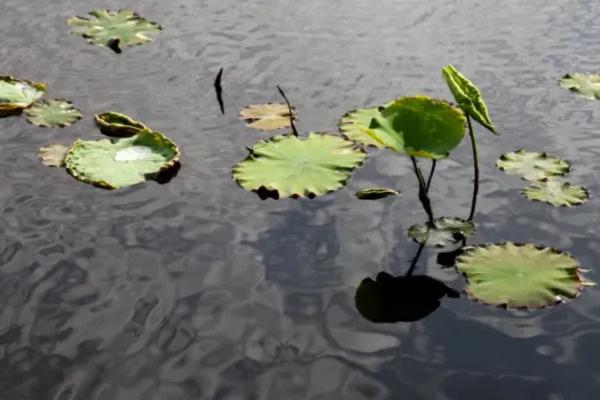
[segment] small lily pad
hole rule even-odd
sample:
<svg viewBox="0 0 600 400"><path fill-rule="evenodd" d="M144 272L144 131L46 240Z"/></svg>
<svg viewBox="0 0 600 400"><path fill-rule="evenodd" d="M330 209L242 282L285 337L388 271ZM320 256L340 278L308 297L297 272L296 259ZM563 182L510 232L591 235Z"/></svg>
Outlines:
<svg viewBox="0 0 600 400"><path fill-rule="evenodd" d="M431 247L443 247L454 244L465 238L470 237L475 231L475 225L470 221L463 220L458 218L451 218L443 217L435 220L432 227L429 223L421 224L417 224L410 227L407 235L416 242Z"/></svg>
<svg viewBox="0 0 600 400"><path fill-rule="evenodd" d="M73 106L71 102L64 100L48 100L44 101L37 101L30 107L25 110L26 118L28 122L34 125L42 127L66 127L81 119L81 112Z"/></svg>
<svg viewBox="0 0 600 400"><path fill-rule="evenodd" d="M28 107L45 94L46 90L46 86L42 83L32 82L32 81L16 79L10 76L0 76L0 116L6 116L15 114Z"/></svg>
<svg viewBox="0 0 600 400"><path fill-rule="evenodd" d="M378 187L368 188L362 189L356 192L356 198L363 200L375 200L383 198L394 195L398 195L401 193L393 189Z"/></svg>
<svg viewBox="0 0 600 400"><path fill-rule="evenodd" d="M297 137L293 135L278 135L270 139L260 141L249 149L250 153L248 157L233 167L233 177L241 187L249 191L256 191L262 198L271 197L276 199L290 197L316 197L337 190L346 184L352 172L364 162L366 155L362 149L356 149L354 143L337 136L327 134L310 132L306 138Z"/></svg>
<svg viewBox="0 0 600 400"><path fill-rule="evenodd" d="M46 146L41 147L38 152L38 156L44 165L50 167L64 167L64 160L68 151L71 147L66 145L60 144L51 144Z"/></svg>
<svg viewBox="0 0 600 400"><path fill-rule="evenodd" d="M586 74L574 73L572 74L566 74L560 81L560 86L569 90L579 96L589 100L596 100L600 99L600 74Z"/></svg>
<svg viewBox="0 0 600 400"><path fill-rule="evenodd" d="M370 127L372 119L381 115L381 111L394 102L388 102L381 106L359 109L354 110L349 112L342 117L339 122L339 128L342 135L349 139L362 144L366 146L370 146L378 148L385 148L386 146L379 140L377 138L374 131Z"/></svg>
<svg viewBox="0 0 600 400"><path fill-rule="evenodd" d="M570 164L566 161L560 159L556 157L548 155L544 152L532 152L519 149L513 152L501 155L496 162L496 167L510 175L517 175L528 181L539 181L558 176L562 176L568 173L570 169Z"/></svg>
<svg viewBox="0 0 600 400"><path fill-rule="evenodd" d="M569 207L581 205L590 197L586 189L577 185L572 185L567 182L562 182L554 180L548 180L543 182L536 182L529 186L523 189L522 194L528 199L534 201L540 201L555 206L562 206Z"/></svg>
<svg viewBox="0 0 600 400"><path fill-rule="evenodd" d="M290 115L288 106L286 104L270 103L251 105L244 108L240 111L240 118L246 122L249 127L259 130L263 130L265 131L291 127ZM292 107L292 111L295 120L295 112Z"/></svg>
<svg viewBox="0 0 600 400"><path fill-rule="evenodd" d="M116 112L110 111L94 115L94 119L97 125L103 134L113 137L129 137L135 135L144 130L150 130L147 126L142 123L137 121L126 115Z"/></svg>
<svg viewBox="0 0 600 400"><path fill-rule="evenodd" d="M458 257L456 269L465 275L468 285L465 290L471 299L487 304L512 308L541 308L555 305L566 299L574 299L583 288L584 284L577 261L568 254L553 249L549 247L542 247L531 244L518 244L507 242L466 248L463 254Z"/></svg>

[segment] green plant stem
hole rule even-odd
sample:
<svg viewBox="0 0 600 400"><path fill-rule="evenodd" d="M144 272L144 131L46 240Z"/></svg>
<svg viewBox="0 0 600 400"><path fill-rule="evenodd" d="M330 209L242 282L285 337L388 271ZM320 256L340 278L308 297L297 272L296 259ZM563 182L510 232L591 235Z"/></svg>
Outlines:
<svg viewBox="0 0 600 400"><path fill-rule="evenodd" d="M430 200L427 193L427 186L420 169L418 165L415 157L411 156L411 160L413 165L413 168L417 177L419 184L419 199L421 202L425 211L427 214L429 219L428 224L430 227L434 227L434 219L433 212L431 206Z"/></svg>
<svg viewBox="0 0 600 400"><path fill-rule="evenodd" d="M469 130L469 134L471 142L473 156L474 176L473 191L470 211L468 219L469 221L473 220L476 208L477 200L479 189L479 179L480 175L478 153L476 141L470 117L467 114L467 121Z"/></svg>
<svg viewBox="0 0 600 400"><path fill-rule="evenodd" d="M416 254L415 255L412 260L409 268L405 275L406 277L412 276L413 273L416 268L417 264L418 261L420 257L425 246L424 244L421 244L418 249Z"/></svg>
<svg viewBox="0 0 600 400"><path fill-rule="evenodd" d="M435 170L437 162L437 160L433 159L432 162L432 164L426 186L426 192L428 193L430 188Z"/></svg>

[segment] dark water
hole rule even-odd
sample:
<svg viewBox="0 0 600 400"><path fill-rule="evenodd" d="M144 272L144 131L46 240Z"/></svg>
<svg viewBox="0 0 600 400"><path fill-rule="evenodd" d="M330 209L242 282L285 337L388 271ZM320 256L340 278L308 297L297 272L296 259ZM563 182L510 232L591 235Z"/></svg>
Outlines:
<svg viewBox="0 0 600 400"><path fill-rule="evenodd" d="M494 137L479 128L483 176L477 216L478 232L470 242L529 241L571 252L599 280L594 271L599 255L600 115L598 103L582 100L557 87L557 78L569 71L596 72L600 61L600 3L590 0L568 1L401 0L363 1L134 1L2 0L0 4L0 73L47 82L50 97L71 99L87 117L70 128L50 130L29 126L23 118L0 119L0 399L5 400L373 399L505 399L586 400L600 397L600 294L589 288L579 299L544 312L510 312L474 304L464 297L444 299L440 309L415 323L375 324L363 319L354 308L354 293L361 280L384 270L395 276L405 273L417 248L404 234L411 224L424 221L408 160L388 152L373 152L345 190L314 200L263 201L237 187L230 178L231 166L246 155L245 147L269 135L248 130L237 119L237 110L246 104L279 100L274 86L281 84L298 110L300 130L334 131L337 118L350 109L417 92L449 98L438 68L451 61L480 84L502 137ZM48 143L100 136L89 116L110 109L124 112L171 136L183 149L181 172L168 186L149 183L113 193L78 183L61 170L45 168L36 160L37 147ZM523 200L518 193L523 183L494 169L496 156L519 147L544 150L572 161L571 182L587 185L593 197L585 206L559 210ZM166 28L152 44L126 49L122 55L90 45L67 30L65 19L100 6L118 8L127 5ZM467 141L441 165L431 193L437 215L467 216L470 199L470 149ZM443 270L436 262L436 251L425 251L416 269L460 291L465 283L451 270ZM352 192L374 183L402 189L401 197L375 202L358 202ZM220 116L212 88L213 78L223 66L226 116Z"/></svg>

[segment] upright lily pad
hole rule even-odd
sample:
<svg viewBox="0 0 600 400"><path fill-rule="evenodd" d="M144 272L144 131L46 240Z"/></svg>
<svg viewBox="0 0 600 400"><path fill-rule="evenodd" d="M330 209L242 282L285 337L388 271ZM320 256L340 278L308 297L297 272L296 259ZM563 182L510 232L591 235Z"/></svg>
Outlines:
<svg viewBox="0 0 600 400"><path fill-rule="evenodd" d="M30 107L25 110L26 118L28 122L34 125L44 127L66 127L81 119L81 112L74 107L72 103L65 100L47 100L36 102Z"/></svg>
<svg viewBox="0 0 600 400"><path fill-rule="evenodd" d="M492 132L497 133L493 125L488 112L487 107L482 98L479 88L461 73L453 65L448 65L442 68L442 74L453 96L464 112Z"/></svg>
<svg viewBox="0 0 600 400"><path fill-rule="evenodd" d="M104 139L95 141L77 140L69 151L65 159L65 165L69 173L78 180L108 189L116 189L133 185L152 179L156 179L159 174L168 169L175 168L178 162L179 150L173 142L160 133L144 130L132 137L112 140Z"/></svg>
<svg viewBox="0 0 600 400"><path fill-rule="evenodd" d="M154 22L149 21L130 10L124 10L112 11L104 9L99 9L90 12L90 18L76 17L72 17L67 20L67 24L76 33L82 34L90 43L99 46L108 47L117 53L121 53L121 47L126 46L138 45L150 41L149 34L155 34L162 29L160 25Z"/></svg>
<svg viewBox="0 0 600 400"><path fill-rule="evenodd" d="M363 200L375 200L383 198L394 195L398 195L401 193L393 189L378 187L373 187L371 188L365 188L360 190L356 192L356 198Z"/></svg>
<svg viewBox="0 0 600 400"><path fill-rule="evenodd" d="M339 122L339 128L342 135L349 139L367 146L382 148L386 147L381 141L377 139L375 132L370 128L371 122L375 117L381 116L381 111L394 102L388 102L381 106L359 109L354 110L349 112L342 117Z"/></svg>
<svg viewBox="0 0 600 400"><path fill-rule="evenodd" d="M94 119L97 125L103 134L114 137L127 137L135 135L144 130L150 130L147 126L142 123L137 121L126 115L116 112L110 111L94 115Z"/></svg>
<svg viewBox="0 0 600 400"><path fill-rule="evenodd" d="M64 167L64 162L66 155L71 147L61 144L51 144L46 146L41 147L38 152L38 156L43 164L50 167Z"/></svg>
<svg viewBox="0 0 600 400"><path fill-rule="evenodd" d="M566 74L560 81L560 86L569 90L579 96L589 100L596 100L600 99L600 74L586 74L574 73L572 74Z"/></svg>
<svg viewBox="0 0 600 400"><path fill-rule="evenodd" d="M555 305L565 299L575 298L583 288L584 284L577 261L568 254L560 252L548 247L541 247L530 244L518 244L508 242L467 248L457 261L456 269L465 275L468 283L466 291L470 298L487 304L512 308L540 308Z"/></svg>
<svg viewBox="0 0 600 400"><path fill-rule="evenodd" d="M259 130L264 130L264 131L290 127L291 123L289 109L286 104L270 103L251 105L244 108L240 111L240 118L246 122L249 127ZM292 107L292 113L295 114L295 113Z"/></svg>
<svg viewBox="0 0 600 400"><path fill-rule="evenodd" d="M586 189L577 185L572 185L567 182L563 182L552 180L548 180L543 182L536 182L529 186L523 189L522 193L527 199L535 201L541 201L554 206L559 206L570 207L583 204L590 197Z"/></svg>
<svg viewBox="0 0 600 400"><path fill-rule="evenodd" d="M528 181L539 181L558 176L562 176L568 173L570 169L569 163L556 157L548 155L544 152L532 152L519 149L513 152L501 155L496 162L496 166L501 170L510 175L517 175Z"/></svg>
<svg viewBox="0 0 600 400"><path fill-rule="evenodd" d="M16 79L10 76L0 76L0 117L15 114L28 107L33 103L44 95L47 87L42 83Z"/></svg>
<svg viewBox="0 0 600 400"><path fill-rule="evenodd" d="M233 177L241 187L249 191L255 191L262 197L284 198L289 197L314 197L334 191L345 185L354 169L362 164L366 156L362 149L356 149L354 143L337 136L327 134L310 132L306 138L297 137L292 135L278 135L270 139L260 141L249 149L250 153L248 157L233 168Z"/></svg>
<svg viewBox="0 0 600 400"><path fill-rule="evenodd" d="M456 218L451 218L443 217L435 220L432 227L429 223L413 225L409 229L408 234L411 239L420 244L432 247L443 247L454 244L472 235L475 231L475 227L472 222Z"/></svg>

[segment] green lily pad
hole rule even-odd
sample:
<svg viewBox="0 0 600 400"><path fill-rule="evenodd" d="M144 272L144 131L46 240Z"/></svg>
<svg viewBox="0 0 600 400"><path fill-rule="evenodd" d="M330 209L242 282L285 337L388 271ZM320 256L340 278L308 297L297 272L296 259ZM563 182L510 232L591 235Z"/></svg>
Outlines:
<svg viewBox="0 0 600 400"><path fill-rule="evenodd" d="M384 146L398 152L407 154L411 156L438 159L447 157L450 151L459 145L465 133L465 116L461 110L444 101L434 99L424 96L399 98L381 112L381 115L373 118L370 126L374 138Z"/></svg>
<svg viewBox="0 0 600 400"><path fill-rule="evenodd" d="M489 130L493 133L497 133L493 125L488 112L487 107L481 96L479 88L467 78L463 75L452 65L448 65L442 68L442 74L453 96L463 111Z"/></svg>
<svg viewBox="0 0 600 400"><path fill-rule="evenodd" d="M69 173L78 180L108 189L117 189L137 184L152 179L156 179L162 172L176 167L178 163L179 151L175 143L160 133L145 130L129 138L115 139L103 139L94 141L84 140L77 140L67 154L65 161L65 165Z"/></svg>
<svg viewBox="0 0 600 400"><path fill-rule="evenodd" d="M94 115L94 119L97 125L103 134L114 137L129 137L135 135L144 130L150 130L147 126L142 123L137 121L126 115L116 112L110 111Z"/></svg>
<svg viewBox="0 0 600 400"><path fill-rule="evenodd" d="M408 232L408 236L417 243L432 247L445 247L456 243L472 235L475 231L475 225L470 221L464 220L457 218L451 218L443 217L435 220L432 227L429 223L421 224L417 224L410 227Z"/></svg>
<svg viewBox="0 0 600 400"><path fill-rule="evenodd" d="M583 288L584 284L577 261L568 254L560 252L548 247L541 247L530 244L518 244L507 242L466 248L463 254L458 257L456 269L465 275L468 283L466 291L470 298L487 304L512 308L541 308L555 305L566 299L574 299Z"/></svg>
<svg viewBox="0 0 600 400"><path fill-rule="evenodd" d="M501 155L496 162L496 167L510 175L517 175L528 181L540 181L557 176L562 176L568 173L570 169L569 163L556 157L547 155L545 152L532 152L519 149L513 152Z"/></svg>
<svg viewBox="0 0 600 400"><path fill-rule="evenodd" d="M359 109L354 110L347 113L340 119L339 124L340 133L345 137L349 139L367 146L379 148L385 148L386 146L379 140L377 138L374 131L370 129L371 121L376 117L381 116L381 111L393 103L393 102L388 102L381 106Z"/></svg>
<svg viewBox="0 0 600 400"><path fill-rule="evenodd" d="M528 199L534 201L540 201L555 206L561 206L570 207L583 204L590 197L586 189L577 185L572 185L567 182L563 182L552 180L541 182L536 182L529 186L523 189L522 194Z"/></svg>
<svg viewBox="0 0 600 400"><path fill-rule="evenodd" d="M66 127L81 119L81 112L73 106L71 102L64 100L48 100L44 101L37 101L30 107L25 110L26 118L28 122L34 125L42 127Z"/></svg>
<svg viewBox="0 0 600 400"><path fill-rule="evenodd" d="M240 118L246 122L249 127L259 130L273 130L283 128L289 128L291 124L289 109L286 104L270 103L251 105L244 108L240 111ZM295 113L292 107L292 113L294 113L294 120L295 118Z"/></svg>
<svg viewBox="0 0 600 400"><path fill-rule="evenodd" d="M46 86L42 83L38 83L26 80L22 80L16 79L10 76L0 76L0 116L6 116L15 114L28 107L45 94Z"/></svg>
<svg viewBox="0 0 600 400"><path fill-rule="evenodd" d="M360 190L356 192L356 198L363 200L375 200L383 198L394 195L399 195L400 192L392 189L379 187L374 187L372 188L365 188Z"/></svg>
<svg viewBox="0 0 600 400"><path fill-rule="evenodd" d="M241 187L249 191L255 191L262 197L282 198L291 197L314 197L337 190L346 184L352 172L364 162L366 155L362 149L356 149L354 143L337 136L327 134L310 132L306 138L297 137L293 135L278 135L270 139L260 141L249 149L250 153L248 157L233 168L233 177Z"/></svg>
<svg viewBox="0 0 600 400"><path fill-rule="evenodd" d="M104 9L100 9L89 12L90 18L76 17L72 17L67 20L67 24L76 33L82 34L87 39L89 43L99 46L108 47L119 54L122 46L129 46L142 44L151 40L148 34L155 34L162 29L160 25L154 22L149 21L130 10L124 10L112 11Z"/></svg>
<svg viewBox="0 0 600 400"><path fill-rule="evenodd" d="M560 86L569 90L579 96L589 100L596 100L600 99L600 74L586 74L574 73L572 74L566 74L560 81Z"/></svg>
<svg viewBox="0 0 600 400"><path fill-rule="evenodd" d="M67 153L71 147L66 145L60 144L51 144L46 146L41 147L38 152L38 156L44 165L50 167L64 167L64 161Z"/></svg>

